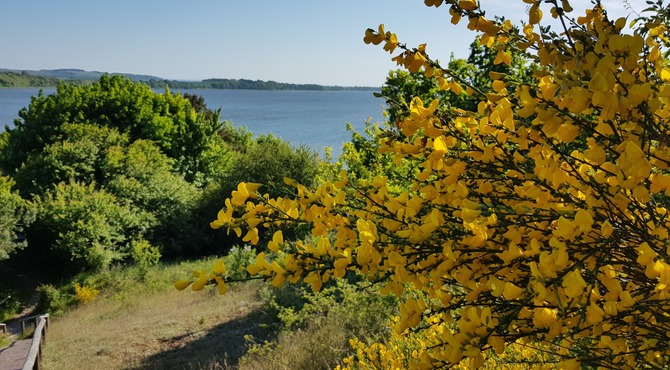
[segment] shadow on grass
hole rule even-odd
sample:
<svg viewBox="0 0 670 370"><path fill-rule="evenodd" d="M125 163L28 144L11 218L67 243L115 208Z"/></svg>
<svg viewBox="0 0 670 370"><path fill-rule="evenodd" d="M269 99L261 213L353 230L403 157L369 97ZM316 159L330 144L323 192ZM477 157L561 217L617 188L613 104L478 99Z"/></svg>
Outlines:
<svg viewBox="0 0 670 370"><path fill-rule="evenodd" d="M129 368L136 369L225 369L235 368L239 361L248 352L250 343L246 338L252 336L255 343L275 339L276 333L271 330L271 319L263 310L257 309L244 316L232 320L214 327L205 333L189 333L165 339L164 342L166 350L145 359L139 364L135 364Z"/></svg>

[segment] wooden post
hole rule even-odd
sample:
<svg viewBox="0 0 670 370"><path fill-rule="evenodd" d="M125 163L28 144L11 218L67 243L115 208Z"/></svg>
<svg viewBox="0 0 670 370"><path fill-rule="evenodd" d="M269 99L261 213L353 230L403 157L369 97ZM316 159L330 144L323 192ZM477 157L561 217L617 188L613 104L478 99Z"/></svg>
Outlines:
<svg viewBox="0 0 670 370"><path fill-rule="evenodd" d="M0 323L0 332L4 333L2 334L7 334L7 328L6 324L2 323Z"/></svg>

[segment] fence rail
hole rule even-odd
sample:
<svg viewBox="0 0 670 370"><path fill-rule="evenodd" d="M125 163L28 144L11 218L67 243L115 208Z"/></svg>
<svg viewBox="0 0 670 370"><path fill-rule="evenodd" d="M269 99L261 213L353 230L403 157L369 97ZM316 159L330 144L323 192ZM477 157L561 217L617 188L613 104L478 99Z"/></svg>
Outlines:
<svg viewBox="0 0 670 370"><path fill-rule="evenodd" d="M46 315L38 315L22 320L22 329L25 333L25 323L28 321L34 320L35 324L35 329L29 351L25 362L23 366L22 370L40 370L40 362L42 355L43 343L46 338L46 332L48 327L49 315L45 314Z"/></svg>
<svg viewBox="0 0 670 370"><path fill-rule="evenodd" d="M4 304L7 301L11 298L11 296L7 296L7 297L1 300L0 301L0 305Z"/></svg>

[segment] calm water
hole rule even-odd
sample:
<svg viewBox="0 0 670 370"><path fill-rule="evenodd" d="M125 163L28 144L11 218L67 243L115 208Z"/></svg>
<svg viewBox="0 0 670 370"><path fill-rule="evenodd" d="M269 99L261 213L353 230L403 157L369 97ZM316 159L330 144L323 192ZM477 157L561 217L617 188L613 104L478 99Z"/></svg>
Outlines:
<svg viewBox="0 0 670 370"><path fill-rule="evenodd" d="M30 104L30 100L32 96L37 95L40 90L39 88L20 88L18 89L0 89L0 131L4 131L6 125L13 127L13 120L18 117L18 113L21 108L26 107ZM43 91L46 95L55 92L55 88L42 88Z"/></svg>
<svg viewBox="0 0 670 370"><path fill-rule="evenodd" d="M374 121L381 121L385 100L373 96L371 91L273 91L194 89L180 91L203 96L209 108L216 109L221 108L221 119L231 121L237 126L242 126L257 135L271 133L295 145L305 144L323 154L325 147L332 147L334 155L340 155L342 143L351 139L345 128L347 122L352 124L359 132L363 130L365 121L370 118ZM0 89L0 130L4 130L5 125L11 126L20 109L29 105L31 96L36 95L40 89ZM44 89L45 94L53 93L55 89Z"/></svg>

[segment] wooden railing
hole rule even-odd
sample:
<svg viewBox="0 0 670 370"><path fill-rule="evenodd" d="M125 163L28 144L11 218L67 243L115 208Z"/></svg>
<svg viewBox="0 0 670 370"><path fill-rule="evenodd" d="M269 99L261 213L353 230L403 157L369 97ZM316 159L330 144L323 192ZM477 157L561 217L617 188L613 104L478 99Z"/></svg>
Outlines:
<svg viewBox="0 0 670 370"><path fill-rule="evenodd" d="M22 329L25 334L26 326L26 322L34 321L35 328L29 352L23 366L22 370L40 370L40 362L42 355L43 342L46 340L46 332L48 327L49 315L45 314L46 315L39 315L28 318L21 321L22 325Z"/></svg>
<svg viewBox="0 0 670 370"><path fill-rule="evenodd" d="M5 334L7 334L7 328L6 324L2 323L0 323L0 333ZM7 296L7 297L1 300L0 301L0 305L1 305L8 301L11 297L12 296Z"/></svg>

